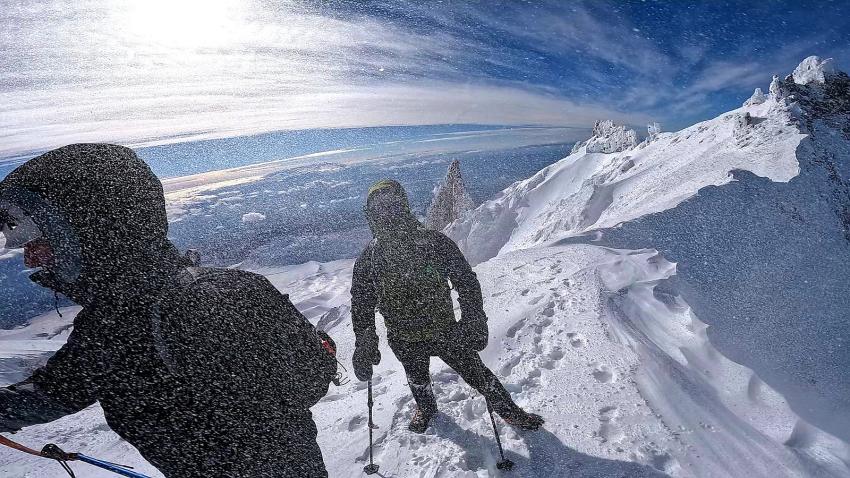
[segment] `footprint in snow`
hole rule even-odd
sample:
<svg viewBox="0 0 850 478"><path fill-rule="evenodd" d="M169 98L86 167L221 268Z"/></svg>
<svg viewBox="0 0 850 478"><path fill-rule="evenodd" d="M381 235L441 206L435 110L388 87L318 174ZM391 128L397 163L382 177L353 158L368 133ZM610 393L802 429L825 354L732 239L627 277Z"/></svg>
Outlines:
<svg viewBox="0 0 850 478"><path fill-rule="evenodd" d="M509 376L515 367L519 364L523 357L523 354L519 354L509 359L506 363L501 366L499 371L501 376Z"/></svg>
<svg viewBox="0 0 850 478"><path fill-rule="evenodd" d="M594 363L590 366L594 368L592 374L597 381L601 383L612 383L616 381L616 374L614 370L609 366L605 364L598 363Z"/></svg>
<svg viewBox="0 0 850 478"><path fill-rule="evenodd" d="M365 425L366 421L367 421L365 417L361 415L357 415L349 420L347 427L349 432L351 432Z"/></svg>
<svg viewBox="0 0 850 478"><path fill-rule="evenodd" d="M587 341L582 335L574 332L570 332L566 334L570 341L570 345L575 348L580 348L585 346Z"/></svg>
<svg viewBox="0 0 850 478"><path fill-rule="evenodd" d="M613 443L621 441L625 438L625 434L619 426L617 422L620 413L618 407L614 406L607 406L599 409L599 415L600 427L598 434L604 441Z"/></svg>
<svg viewBox="0 0 850 478"><path fill-rule="evenodd" d="M514 338L519 330L522 328L525 323L526 319L524 318L519 320L511 326L510 327L506 332L506 336L510 338Z"/></svg>

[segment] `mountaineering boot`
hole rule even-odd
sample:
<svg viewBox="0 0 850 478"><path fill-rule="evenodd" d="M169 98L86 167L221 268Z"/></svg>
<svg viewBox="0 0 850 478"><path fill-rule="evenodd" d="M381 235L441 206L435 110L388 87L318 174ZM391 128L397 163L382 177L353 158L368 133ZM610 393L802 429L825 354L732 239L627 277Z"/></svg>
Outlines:
<svg viewBox="0 0 850 478"><path fill-rule="evenodd" d="M505 422L512 426L520 428L524 430L536 431L542 426L545 420L539 415L526 412L515 403L506 389L494 377L488 384L486 396L493 408Z"/></svg>
<svg viewBox="0 0 850 478"><path fill-rule="evenodd" d="M427 429L430 421L434 414L433 412L427 412L418 406L414 413L409 424L409 430L415 433L424 433Z"/></svg>
<svg viewBox="0 0 850 478"><path fill-rule="evenodd" d="M416 384L411 381L410 386L413 396L417 404L417 408L412 417L408 428L415 433L423 433L427 430L430 420L436 413L437 407L430 382L422 385Z"/></svg>
<svg viewBox="0 0 850 478"><path fill-rule="evenodd" d="M499 412L500 417L507 423L512 426L525 430L534 431L538 430L546 421L539 415L527 412L516 406L509 412Z"/></svg>

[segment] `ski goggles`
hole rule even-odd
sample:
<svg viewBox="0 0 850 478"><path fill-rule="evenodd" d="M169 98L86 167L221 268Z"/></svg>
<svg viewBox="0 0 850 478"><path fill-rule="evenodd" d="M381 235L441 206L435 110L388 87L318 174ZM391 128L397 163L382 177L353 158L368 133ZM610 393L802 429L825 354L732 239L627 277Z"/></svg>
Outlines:
<svg viewBox="0 0 850 478"><path fill-rule="evenodd" d="M41 230L30 216L18 206L8 201L0 200L0 248L11 249L18 249L42 236Z"/></svg>

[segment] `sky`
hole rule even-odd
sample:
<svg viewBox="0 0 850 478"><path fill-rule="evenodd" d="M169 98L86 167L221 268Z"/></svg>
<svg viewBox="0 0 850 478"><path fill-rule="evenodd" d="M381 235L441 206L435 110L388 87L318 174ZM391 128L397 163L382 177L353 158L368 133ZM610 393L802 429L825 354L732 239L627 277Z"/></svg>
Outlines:
<svg viewBox="0 0 850 478"><path fill-rule="evenodd" d="M589 128L596 119L609 119L643 128L648 121L660 121L666 130L675 130L737 107L757 86L766 89L773 74L786 75L807 55L833 57L840 68L850 64L850 2L749 2L621 1L615 2L521 1L364 2L241 0L129 0L21 1L0 0L0 158L20 156L74 142L105 141L142 145L297 129L436 124L537 125Z"/></svg>

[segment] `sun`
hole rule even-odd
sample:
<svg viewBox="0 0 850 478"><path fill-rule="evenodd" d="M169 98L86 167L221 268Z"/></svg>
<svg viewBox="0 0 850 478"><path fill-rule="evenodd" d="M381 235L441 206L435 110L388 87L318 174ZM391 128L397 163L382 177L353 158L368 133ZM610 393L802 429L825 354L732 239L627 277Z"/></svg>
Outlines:
<svg viewBox="0 0 850 478"><path fill-rule="evenodd" d="M134 0L120 4L119 11L126 33L133 36L138 42L153 46L183 49L224 47L233 44L239 36L244 15L243 2L236 0Z"/></svg>

